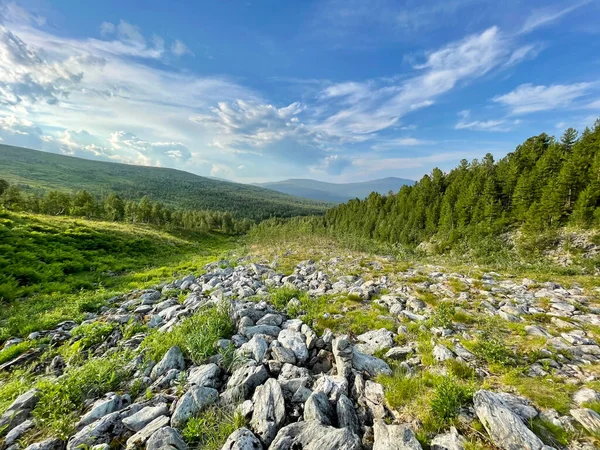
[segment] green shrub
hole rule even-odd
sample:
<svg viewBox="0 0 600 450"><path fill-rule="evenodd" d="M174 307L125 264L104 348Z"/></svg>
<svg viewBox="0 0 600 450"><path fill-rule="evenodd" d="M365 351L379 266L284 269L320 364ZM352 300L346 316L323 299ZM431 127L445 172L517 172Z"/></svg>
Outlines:
<svg viewBox="0 0 600 450"><path fill-rule="evenodd" d="M531 429L546 445L559 448L570 443L570 435L563 427L555 425L555 424L547 420L543 420L538 418L533 418L529 424Z"/></svg>
<svg viewBox="0 0 600 450"><path fill-rule="evenodd" d="M238 412L234 412L230 409L214 406L187 421L183 433L184 440L190 445L205 450L220 450L231 433L238 429L247 425L243 416Z"/></svg>
<svg viewBox="0 0 600 450"><path fill-rule="evenodd" d="M446 301L439 303L436 309L430 320L431 325L435 327L447 328L451 328L453 315L455 314L455 308L453 304L449 301Z"/></svg>
<svg viewBox="0 0 600 450"><path fill-rule="evenodd" d="M148 358L155 361L159 361L171 347L178 346L187 358L195 364L200 364L208 357L214 354L216 342L220 339L230 337L234 330L234 325L229 313L228 305L221 304L217 306L205 308L182 322L169 332L163 334L154 329L144 340L142 344Z"/></svg>
<svg viewBox="0 0 600 450"><path fill-rule="evenodd" d="M456 417L461 407L472 401L473 392L470 387L459 383L451 377L444 377L435 388L433 397L431 401L431 407L433 414L440 422L445 423Z"/></svg>

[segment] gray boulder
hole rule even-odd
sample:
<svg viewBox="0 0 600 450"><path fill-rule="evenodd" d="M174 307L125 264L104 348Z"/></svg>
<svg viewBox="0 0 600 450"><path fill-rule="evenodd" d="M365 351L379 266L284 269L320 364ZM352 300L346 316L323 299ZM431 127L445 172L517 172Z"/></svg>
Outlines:
<svg viewBox="0 0 600 450"><path fill-rule="evenodd" d="M176 346L169 349L158 364L155 365L151 372L150 377L155 380L169 371L173 369L181 370L185 370L185 363L183 355L180 349Z"/></svg>
<svg viewBox="0 0 600 450"><path fill-rule="evenodd" d="M285 421L285 406L284 399L281 387L276 379L270 378L262 385L257 387L253 396L254 410L250 424L263 444L268 447Z"/></svg>
<svg viewBox="0 0 600 450"><path fill-rule="evenodd" d="M121 421L119 412L113 412L86 426L70 438L66 446L67 450L75 450L84 447L88 447L93 445L111 442L114 436L120 435L126 431Z"/></svg>
<svg viewBox="0 0 600 450"><path fill-rule="evenodd" d="M64 444L62 440L55 438L50 438L40 442L34 443L25 448L25 450L61 450L64 448Z"/></svg>
<svg viewBox="0 0 600 450"><path fill-rule="evenodd" d="M307 450L362 450L362 445L358 436L346 428L342 429L338 429L323 425L317 421L305 421L291 424L281 429L268 450L294 450L298 449Z"/></svg>
<svg viewBox="0 0 600 450"><path fill-rule="evenodd" d="M232 433L228 438L221 450L262 450L263 447L260 441L251 431L246 428L240 428Z"/></svg>
<svg viewBox="0 0 600 450"><path fill-rule="evenodd" d="M127 401L117 394L113 393L107 394L107 398L100 399L94 403L92 407L81 419L78 425L79 427L87 425L110 413L120 410Z"/></svg>
<svg viewBox="0 0 600 450"><path fill-rule="evenodd" d="M177 402L171 420L171 426L178 428L183 427L189 418L197 414L202 411L207 407L216 402L218 398L218 391L212 388L200 386L192 386Z"/></svg>
<svg viewBox="0 0 600 450"><path fill-rule="evenodd" d="M475 412L496 445L505 450L541 450L544 446L543 442L527 427L521 418L508 407L497 394L484 390L480 390L475 393L474 398L474 404Z"/></svg>
<svg viewBox="0 0 600 450"><path fill-rule="evenodd" d="M128 449L132 449L137 448L142 445L146 443L149 438L157 431L162 428L168 426L170 419L167 415L158 417L148 424L142 429L136 433L127 440L126 447Z"/></svg>
<svg viewBox="0 0 600 450"><path fill-rule="evenodd" d="M308 421L312 420L316 420L325 425L333 425L333 419L335 416L335 412L332 407L327 396L322 392L313 392L306 401L304 407L304 419Z"/></svg>
<svg viewBox="0 0 600 450"><path fill-rule="evenodd" d="M383 327L382 329L369 331L358 336L357 339L362 342L355 346L362 352L371 355L378 351L390 349L394 344L393 337L393 333Z"/></svg>
<svg viewBox="0 0 600 450"><path fill-rule="evenodd" d="M227 390L221 394L221 401L226 404L236 403L242 400L250 398L256 387L264 382L269 377L264 365L254 365L254 362L243 366L234 371L227 384Z"/></svg>
<svg viewBox="0 0 600 450"><path fill-rule="evenodd" d="M337 374L348 378L351 372L353 355L353 347L347 334L333 339L332 344L332 351L335 358Z"/></svg>
<svg viewBox="0 0 600 450"><path fill-rule="evenodd" d="M305 341L305 336L301 333L297 331L294 331L288 328L281 331L277 339L281 344L285 348L291 350L294 354L298 363L303 364L308 359L309 353L308 348Z"/></svg>
<svg viewBox="0 0 600 450"><path fill-rule="evenodd" d="M336 414L339 428L347 428L355 434L359 435L361 431L361 425L352 401L345 395L341 394L338 399L336 405Z"/></svg>
<svg viewBox="0 0 600 450"><path fill-rule="evenodd" d="M584 387L579 390L573 395L573 400L577 405L581 406L585 403L594 402L600 402L600 393L586 387Z"/></svg>
<svg viewBox="0 0 600 450"><path fill-rule="evenodd" d="M459 434L455 427L451 427L450 431L446 433L435 436L431 443L431 450L464 450L464 444L466 443L466 439Z"/></svg>
<svg viewBox="0 0 600 450"><path fill-rule="evenodd" d="M355 347L352 354L352 367L359 372L365 372L371 377L375 377L378 375L391 375L392 371L386 362L373 356L364 354Z"/></svg>
<svg viewBox="0 0 600 450"><path fill-rule="evenodd" d="M585 429L591 433L596 434L600 434L600 415L591 409L585 408L571 410L570 413Z"/></svg>
<svg viewBox="0 0 600 450"><path fill-rule="evenodd" d="M148 440L146 446L146 450L187 450L187 446L176 429L169 427L163 427L154 433Z"/></svg>
<svg viewBox="0 0 600 450"><path fill-rule="evenodd" d="M7 433L15 427L22 423L30 416L31 412L39 400L39 393L35 388L24 393L17 397L4 413L0 417L0 437Z"/></svg>
<svg viewBox="0 0 600 450"><path fill-rule="evenodd" d="M436 361L441 362L452 359L454 359L454 355L453 352L444 346L440 344L438 344L434 346L433 351L433 355Z"/></svg>
<svg viewBox="0 0 600 450"><path fill-rule="evenodd" d="M219 377L221 372L221 370L216 364L213 363L204 365L191 368L188 376L187 381L189 385L195 385L214 388L218 388L220 383Z"/></svg>
<svg viewBox="0 0 600 450"><path fill-rule="evenodd" d="M6 436L3 443L5 447L15 443L30 429L34 427L34 422L31 420L26 420L12 429Z"/></svg>
<svg viewBox="0 0 600 450"><path fill-rule="evenodd" d="M168 415L169 409L165 403L161 403L155 406L147 406L130 416L123 419L122 422L128 429L135 432L139 431L155 419L161 416Z"/></svg>
<svg viewBox="0 0 600 450"><path fill-rule="evenodd" d="M422 450L422 448L411 429L403 425L387 425L381 420L376 420L373 427L374 435L374 439L373 450Z"/></svg>

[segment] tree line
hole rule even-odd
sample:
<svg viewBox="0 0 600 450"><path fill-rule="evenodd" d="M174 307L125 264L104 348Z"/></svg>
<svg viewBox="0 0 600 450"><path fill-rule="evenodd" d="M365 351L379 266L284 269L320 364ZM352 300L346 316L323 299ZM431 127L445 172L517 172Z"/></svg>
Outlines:
<svg viewBox="0 0 600 450"><path fill-rule="evenodd" d="M573 128L567 129L559 140L544 133L528 139L515 150L496 162L490 153L481 160L463 161L447 174L436 168L413 186L405 186L396 194L382 195L374 193L364 200L355 199L326 211L324 225L334 230L386 242L415 245L435 237L438 242L449 244L467 236L497 235L519 225L524 233L535 234L569 224L581 227L600 227L600 118L592 128L586 128L581 135Z"/></svg>
<svg viewBox="0 0 600 450"><path fill-rule="evenodd" d="M258 224L253 230L256 236L273 236L279 232L312 234L325 233L346 239L353 238L357 243L376 242L413 248L424 242L434 244L440 253L465 243L472 249L498 251L498 237L504 236L506 232L518 230L518 236L537 248L560 227L571 225L580 228L600 228L600 119L591 128L586 128L580 136L574 128L567 129L559 140L544 133L529 139L497 162L490 153L481 160L463 161L447 174L437 168L412 186L404 186L396 193L385 195L372 193L365 199L356 199L329 209L323 217L271 219Z"/></svg>
<svg viewBox="0 0 600 450"><path fill-rule="evenodd" d="M84 189L72 194L67 192L57 191L49 191L42 194L28 194L15 184L11 184L0 178L0 205L11 211L20 211L57 216L70 216L121 222L152 224L157 226L210 231L217 231L229 234L239 234L247 232L254 222L247 218L234 218L232 214L228 212L193 210L172 207L160 202L153 202L146 195L138 201L132 200L125 200L114 192L102 197L96 197Z"/></svg>

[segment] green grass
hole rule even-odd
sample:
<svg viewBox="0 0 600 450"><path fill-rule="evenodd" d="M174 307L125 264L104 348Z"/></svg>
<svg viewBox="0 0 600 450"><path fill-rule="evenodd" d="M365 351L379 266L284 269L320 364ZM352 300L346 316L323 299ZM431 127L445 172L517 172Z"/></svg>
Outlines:
<svg viewBox="0 0 600 450"><path fill-rule="evenodd" d="M35 346L35 342L29 341L23 341L25 342L18 343L0 351L0 365L15 358L26 352L26 351Z"/></svg>
<svg viewBox="0 0 600 450"><path fill-rule="evenodd" d="M202 364L206 358L214 354L216 342L220 339L230 337L234 330L234 324L230 317L228 308L224 304L219 306L205 308L194 315L186 319L167 333L162 333L154 329L145 339L142 344L142 348L146 350L146 356L157 363L171 347L178 346L183 352L185 357L195 364Z"/></svg>
<svg viewBox="0 0 600 450"><path fill-rule="evenodd" d="M455 378L451 376L438 375L428 371L419 372L410 376L398 367L394 367L393 375L381 375L377 379L384 387L386 399L390 407L396 410L401 414L420 420L423 425L422 432L427 433L436 432L448 426L457 416L461 408L471 402L474 389L474 385Z"/></svg>
<svg viewBox="0 0 600 450"><path fill-rule="evenodd" d="M110 391L114 391L129 375L125 367L130 358L125 352L101 358L90 359L80 366L68 369L65 375L55 380L46 380L42 379L35 385L40 391L40 399L33 412L38 427L45 433L50 433L62 438L65 438L72 433L77 422L77 418L81 415L84 401L91 398L96 398Z"/></svg>
<svg viewBox="0 0 600 450"><path fill-rule="evenodd" d="M514 387L519 393L534 402L538 407L543 409L550 408L557 410L560 414L568 414L571 406L571 396L577 388L576 386L567 384L563 381L559 379L555 379L550 376L533 378L521 375L520 370L513 370L506 374L502 378L502 382L507 385Z"/></svg>
<svg viewBox="0 0 600 450"><path fill-rule="evenodd" d="M24 336L33 331L51 328L63 320L81 320L84 313L96 310L110 298L119 294L198 271L202 266L223 256L233 247L234 241L230 238L216 233L184 232L167 232L150 226L82 220L26 214L0 213L0 295L5 303L0 310L0 342L12 336ZM13 300L18 297L25 297L17 301Z"/></svg>
<svg viewBox="0 0 600 450"><path fill-rule="evenodd" d="M230 408L226 408L214 406L204 411L197 416L190 419L183 430L183 436L187 444L195 448L206 450L220 450L230 434L239 428L247 426L245 419L239 412L235 412Z"/></svg>
<svg viewBox="0 0 600 450"><path fill-rule="evenodd" d="M276 309L281 310L285 310L289 302L292 298L296 298L300 299L306 296L305 292L299 289L287 286L283 286L283 287L272 289L270 293L270 301Z"/></svg>

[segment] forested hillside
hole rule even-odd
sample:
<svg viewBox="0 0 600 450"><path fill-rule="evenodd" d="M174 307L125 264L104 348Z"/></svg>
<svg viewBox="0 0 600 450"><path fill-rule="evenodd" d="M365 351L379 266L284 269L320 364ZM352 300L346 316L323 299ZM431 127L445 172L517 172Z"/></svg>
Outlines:
<svg viewBox="0 0 600 450"><path fill-rule="evenodd" d="M146 196L152 201L158 201L173 207L197 210L205 210L229 212L235 216L259 220L273 216L282 217L322 213L328 205L253 186L212 179L173 169L139 166L88 160L4 145L0 145L0 178L16 184L30 192L40 192L52 190L72 193L84 189L95 195L102 196L114 193L126 200L139 200Z"/></svg>
<svg viewBox="0 0 600 450"><path fill-rule="evenodd" d="M546 238L561 227L596 228L600 226L600 119L592 129L585 129L580 137L575 129L568 129L559 140L544 133L530 138L498 162L489 153L481 160L463 161L447 174L436 168L413 186L405 186L396 194L386 196L374 193L364 200L353 200L328 210L323 218L298 218L287 221L286 226L281 228L282 221L274 220L263 222L254 231L255 235L273 235L279 227L281 232L328 233L348 240L377 242L413 248L423 243L431 243L439 253L454 248L459 241L466 248L487 251L498 250L498 238L508 238L506 232L516 232L530 244L541 246Z"/></svg>
<svg viewBox="0 0 600 450"><path fill-rule="evenodd" d="M524 231L535 233L570 223L585 227L600 225L600 121L597 121L593 129L586 129L579 138L575 129L568 129L559 140L544 134L530 138L496 163L490 153L480 161L462 161L459 166L446 174L438 169L425 176L414 186L403 187L397 194L388 196L373 194L363 201L353 200L328 211L326 215L326 224L334 229L384 241L417 244L435 236L441 241L451 243L462 236L501 233L513 225L523 225Z"/></svg>

